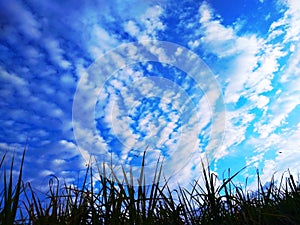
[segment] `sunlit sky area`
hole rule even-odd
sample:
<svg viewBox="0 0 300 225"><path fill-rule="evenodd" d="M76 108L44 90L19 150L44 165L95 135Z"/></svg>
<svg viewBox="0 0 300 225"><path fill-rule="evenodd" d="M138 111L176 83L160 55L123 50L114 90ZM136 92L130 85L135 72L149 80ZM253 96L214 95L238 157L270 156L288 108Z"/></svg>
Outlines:
<svg viewBox="0 0 300 225"><path fill-rule="evenodd" d="M247 176L252 182L258 169L263 180L269 180L274 173L279 176L289 169L296 175L300 168L300 6L299 0L247 0L169 1L165 0L131 1L116 0L112 1L37 1L0 1L0 155L8 151L20 154L27 142L24 179L42 186L52 174L70 183L76 182L91 156L99 163L103 161L139 171L144 151L148 171L155 169L158 158L164 161L164 175L172 178L172 182L186 185L199 177L202 160L208 160L213 171L221 177L228 168L234 172L247 165L238 178L242 183Z"/></svg>

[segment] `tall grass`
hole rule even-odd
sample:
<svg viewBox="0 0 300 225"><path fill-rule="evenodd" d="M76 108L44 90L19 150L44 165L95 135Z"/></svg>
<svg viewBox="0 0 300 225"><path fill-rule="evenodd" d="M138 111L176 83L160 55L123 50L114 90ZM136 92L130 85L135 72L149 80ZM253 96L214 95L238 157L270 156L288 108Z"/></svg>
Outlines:
<svg viewBox="0 0 300 225"><path fill-rule="evenodd" d="M4 168L3 175L3 187L1 187L0 191L0 223L4 225L4 224L11 225L9 224L14 224L16 220L17 211L19 206L19 202L20 196L22 192L23 191L21 187L22 185L22 180L23 166L26 148L24 150L21 161L21 165L19 169L19 174L17 178L16 184L14 186L13 175L13 171L15 159L14 156L11 160L11 164L9 170L9 174L7 174L7 170L5 169ZM0 164L0 168L2 168L5 159L7 155L7 153L5 153L2 157Z"/></svg>
<svg viewBox="0 0 300 225"><path fill-rule="evenodd" d="M234 183L233 179L238 175L240 171L221 181L209 168L202 165L203 169L202 174L203 180L196 180L189 188L179 187L172 191L167 182L162 176L162 162L158 159L155 173L151 185L147 185L145 173L145 151L143 156L139 178L134 181L132 170L126 171L122 167L122 178L116 174L112 166L108 167L104 164L99 164L93 167L89 165L86 170L84 178L80 186L72 184L61 183L57 177L53 176L49 179L49 190L43 197L37 194L29 183L22 183L22 176L25 151L24 152L16 181L13 180L14 158L12 158L9 169L4 167L6 155L2 156L0 163L2 173L3 185L0 194L0 224L6 225L15 224L67 224L150 224L214 224L219 225L236 224L300 224L300 191L299 184L288 170L288 176L283 176L279 184L271 177L267 187L262 184L267 183L261 180L259 173L257 173L257 190L250 192Z"/></svg>

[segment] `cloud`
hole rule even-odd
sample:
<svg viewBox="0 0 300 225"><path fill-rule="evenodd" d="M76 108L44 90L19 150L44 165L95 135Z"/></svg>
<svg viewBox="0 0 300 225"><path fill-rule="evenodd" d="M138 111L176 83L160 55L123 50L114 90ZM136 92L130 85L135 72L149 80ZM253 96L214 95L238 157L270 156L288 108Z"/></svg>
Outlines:
<svg viewBox="0 0 300 225"><path fill-rule="evenodd" d="M93 145L93 138L99 138L105 146L101 147L104 155L115 149L113 159L117 164L128 163L135 163L133 153L141 156L141 152L149 146L149 154L146 158L148 162L160 154L166 158L166 174L172 175L186 166L193 168L199 153L194 151L200 146L199 134L210 126L211 118L205 113L199 113L199 104L204 112L210 111L212 107L216 107L216 102L220 97L212 81L208 85L196 86L191 79L182 79L181 85L177 84L165 74L159 69L170 69L170 66L153 64L150 66L146 63L129 68L124 66L127 59L120 61L118 53L105 56L105 64L101 61L90 68L89 72L81 75L81 89L78 89L76 94L81 93L76 100L75 107L85 108L93 110L93 106L97 102L96 98L100 99L96 108L96 117L102 129L97 132L90 129L92 114L80 113L79 108L74 110L76 120L75 122L78 130L77 141L83 141L83 150L89 153L89 149L85 148L85 144ZM162 57L165 62L173 55L165 56L164 48L153 47L147 43L142 46L148 47L147 51L157 55L159 61ZM94 76L102 70L109 75L115 66L123 68L107 78ZM203 64L197 65L191 55L191 62L194 66L191 72L198 71ZM154 170L156 159L148 165L150 170ZM205 98L200 93L200 87L207 91ZM221 124L216 123L217 132L222 132ZM211 79L210 75L203 71L201 76ZM187 155L186 160L178 162L182 155ZM100 93L97 86L98 83L103 84ZM192 68L184 64L188 71ZM192 87L193 91L185 88ZM186 53L181 56L177 57L185 57ZM189 158L192 163L188 163ZM138 55L134 56L139 59Z"/></svg>
<svg viewBox="0 0 300 225"><path fill-rule="evenodd" d="M300 143L297 138L300 134L300 124L298 124L296 129L287 131L287 133L279 135L273 134L267 138L262 141L266 143L264 144L256 142L260 147L257 149L260 150L258 154L253 156L248 162L248 164L257 168L261 168L260 171L260 177L262 182L269 181L272 176L274 176L275 181L279 181L283 177L289 177L288 170L294 177L298 176L299 161L297 160L300 156L298 151ZM269 147L274 148L276 145L275 152L276 150L275 157L269 159L265 157L266 149L264 149ZM254 180L248 187L250 190L255 189L255 185L258 183Z"/></svg>
<svg viewBox="0 0 300 225"><path fill-rule="evenodd" d="M27 38L31 39L35 39L39 38L41 34L40 30L40 26L36 19L27 7L19 2L15 1L12 1L8 2L4 2L0 3L1 11L1 22L4 27L4 30L2 30L2 37L9 36L14 36L18 30L19 31L23 34ZM13 39L10 40L13 41ZM16 44L18 43L13 43Z"/></svg>
<svg viewBox="0 0 300 225"><path fill-rule="evenodd" d="M296 33L300 34L299 29L297 32L297 27L291 27L296 21L300 21L299 15L295 13L293 6L295 2L291 1L287 3L288 9L285 13L283 17L277 21L271 24L270 34L273 34L274 30L279 29L283 29L283 27L289 27L285 31L283 38L283 42L279 44L275 44L272 50L273 60L271 56L268 60L271 65L268 65L268 69L271 69L273 64L274 69L268 72L274 72L278 71L279 66L278 61L276 64L275 59L288 55L289 57L287 64L282 70L283 75L280 79L282 87L284 90L284 92L278 92L276 100L272 102L269 107L272 113L264 120L257 124L259 132L265 137L271 134L277 128L281 127L285 122L291 112L300 104L297 99L299 99L298 84L299 82L297 74L300 68L298 64L299 58L299 51L290 52L283 49L288 45L294 43Z"/></svg>
<svg viewBox="0 0 300 225"><path fill-rule="evenodd" d="M91 31L91 40L89 40L89 45L88 47L95 60L97 59L101 56L107 51L116 47L120 44L114 36L109 34L107 31L98 25L94 25L94 26Z"/></svg>
<svg viewBox="0 0 300 225"><path fill-rule="evenodd" d="M8 148L13 145L22 146L29 136L32 150L29 154L29 160L40 173L28 172L37 179L55 172L62 176L75 177L70 171L73 164L80 171L84 166L84 159L88 159L91 154L107 157L113 148L118 150L110 155L116 163L137 164L135 154L139 155L149 145L148 161L152 170L158 155L164 155L166 160L166 174L171 175L178 172L178 181L188 183L199 174L201 167L201 158L210 153L217 161L235 154L243 154L237 150L240 145L250 150L247 162L255 162L260 166L270 148L278 147L279 140L290 148L294 141L288 138L288 134L295 138L298 133L292 131L293 123L287 125L288 117L299 105L299 43L299 4L292 0L276 3L286 7L281 11L283 16L271 24L267 34L262 35L247 30L247 21L240 18L231 25L225 24L207 2L199 5L187 4L187 8L174 5L132 1L133 8L121 1L117 4L100 2L95 3L67 1L60 3L34 1L26 3L16 2L0 3L2 31L0 35L0 62L1 100L0 107L2 132L0 136L1 147ZM208 77L198 71L205 71L206 67L195 67L195 55L186 53L185 48L178 48L172 56L172 50L150 42L141 42L147 39L174 41L190 48L205 59L217 76ZM93 66L93 62L120 45L133 41L140 41L140 45L131 47L124 55L117 53L103 60L101 67ZM180 68L200 79L195 80L181 72L164 65L159 66L143 61L149 56L153 60L171 64L185 62ZM74 116L80 119L72 124L72 106L74 93L85 93L78 100ZM266 177L277 164L267 160L265 171ZM290 156L279 155L283 167L292 160ZM223 95L228 112L224 113L221 102ZM82 145L77 143L71 131L78 127L76 137ZM225 122L227 135L222 139ZM39 162L35 158L37 151L40 156ZM157 75L165 80L152 78ZM75 89L81 81L82 87ZM210 85L220 82L218 87ZM132 146L140 151L132 151Z"/></svg>
<svg viewBox="0 0 300 225"><path fill-rule="evenodd" d="M158 5L154 5L154 6L148 8L145 13L141 16L141 20L143 23L145 27L146 34L153 38L157 32L162 31L165 29L165 26L160 18L161 16L162 18L163 12L164 12L162 7Z"/></svg>
<svg viewBox="0 0 300 225"><path fill-rule="evenodd" d="M61 67L64 69L66 69L70 67L71 65L71 63L64 59L63 55L65 54L63 50L60 48L59 43L57 40L49 38L44 38L43 41L43 46L47 49L49 56L50 54L50 59L51 59Z"/></svg>
<svg viewBox="0 0 300 225"><path fill-rule="evenodd" d="M137 36L138 36L139 32L140 34L140 29L134 21L131 20L127 22L124 26L125 31L129 33L130 35L134 37Z"/></svg>
<svg viewBox="0 0 300 225"><path fill-rule="evenodd" d="M222 25L220 20L214 18L211 8L204 2L199 9L201 26L203 30L203 36L199 39L204 45L206 50L216 55L221 58L230 58L229 63L229 69L222 72L226 77L226 73L230 75L227 80L227 84L225 92L225 99L226 103L237 103L241 96L242 96L252 103L239 116L247 116L248 112L253 108L263 109L266 112L270 106L270 96L265 94L266 93L273 90L272 81L274 78L274 74L279 71L279 60L287 54L284 50L283 45L277 40L274 44L274 40L271 37L275 38L274 31L277 26L282 26L283 22L276 22L271 25L269 39L265 40L254 35L249 35L239 36L233 27L228 26L226 27ZM232 126L238 128L241 126ZM240 128L238 133L241 132Z"/></svg>
<svg viewBox="0 0 300 225"><path fill-rule="evenodd" d="M290 116L296 109L300 102L298 101L299 97L298 87L299 82L297 74L299 70L299 52L296 50L298 45L298 40L296 36L299 34L299 29L295 25L296 21L300 21L299 16L296 12L297 8L295 1L287 1L283 3L287 9L282 17L270 25L269 34L267 41L269 43L265 49L267 53L265 57L265 65L258 69L265 73L272 74L273 77L279 80L278 87L267 106L266 113L262 117L255 125L255 131L260 134L259 139L249 139L249 141L256 150L250 162L256 162L253 166L262 168L261 175L261 180L270 180L271 176L275 175L275 180L280 180L282 173L289 169L294 176L297 176L297 171L292 168L298 168L299 164L297 159L298 140L296 137L299 132L299 126L292 120L288 120ZM282 60L278 63L281 57L286 57L285 66ZM276 157L273 159L266 155L272 153ZM266 87L270 86L270 82L264 85ZM285 172L284 177L290 175Z"/></svg>
<svg viewBox="0 0 300 225"><path fill-rule="evenodd" d="M273 131L284 128L287 116L298 106L298 81L296 77L299 60L296 41L297 26L291 26L297 19L298 15L293 15L292 10L287 10L283 17L272 23L268 33L264 36L250 32L242 33L241 28L245 22L241 25L222 25L222 19L215 16L213 10L206 2L199 6L199 15L192 18L199 22L189 23L193 29L194 35L187 36L186 42L194 51L206 54L207 58L212 57L216 59L212 67L217 72L219 80L225 93L224 98L227 106L226 117L226 134L221 149L214 154L217 161L235 156L244 155L237 149L244 149L249 151L249 157L256 166L263 166L263 161L269 159L266 153L278 148L279 143L285 140L286 136L282 137ZM273 167L264 170L271 172ZM282 63L288 58L286 66ZM282 83L275 83L282 78ZM268 165L275 165L270 160ZM223 66L218 69L218 64ZM266 178L271 174L266 173ZM289 138L290 143L294 142ZM295 3L290 1L290 5Z"/></svg>
<svg viewBox="0 0 300 225"><path fill-rule="evenodd" d="M149 40L158 39L158 34L163 31L164 31L166 26L163 21L161 17L163 17L164 13L164 12L163 8L159 5L155 5L148 7L145 11L139 18L135 18L135 20L132 19L124 23L124 30L129 33L133 39L140 41L145 40Z"/></svg>

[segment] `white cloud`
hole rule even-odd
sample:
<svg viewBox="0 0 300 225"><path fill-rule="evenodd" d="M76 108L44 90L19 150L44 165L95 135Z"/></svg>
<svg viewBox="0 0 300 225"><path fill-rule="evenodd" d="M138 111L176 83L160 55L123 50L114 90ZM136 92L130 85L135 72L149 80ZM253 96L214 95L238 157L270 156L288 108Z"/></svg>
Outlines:
<svg viewBox="0 0 300 225"><path fill-rule="evenodd" d="M21 89L25 89L29 88L27 86L28 83L21 77L16 74L13 74L9 73L1 67L0 66L0 70L1 78L2 82L9 84L10 85L14 84L13 85L17 86L16 89L20 88Z"/></svg>
<svg viewBox="0 0 300 225"><path fill-rule="evenodd" d="M268 137L276 128L282 124L287 116L295 107L299 102L296 100L298 95L293 94L291 98L289 95L281 95L282 101L270 101L270 98L274 98L279 95L271 96L264 94L274 89L272 81L275 73L279 71L280 65L278 60L287 55L284 49L283 43L274 39L285 33L281 29L287 26L287 21L289 17L285 15L283 19L273 23L270 28L269 37L265 40L254 35L238 35L235 27L227 26L222 25L220 20L214 19L213 10L205 3L201 5L199 10L202 33L200 40L206 51L214 54L220 58L230 58L226 63L230 65L229 69L225 69L223 73L227 78L227 84L225 92L225 99L226 103L236 103L241 95L252 103L245 108L231 112L227 112L228 122L226 126L227 134L224 141L224 149L227 149L234 145L238 145L241 141L245 140L246 130L251 121L254 119L254 115L249 114L249 111L254 108L263 109L266 113L270 106L274 116L269 117L264 117L255 125L262 138ZM298 26L289 29L283 40L295 40L294 36ZM233 118L252 118L248 121L240 125L232 124ZM297 65L297 57L293 58L290 65ZM235 137L230 141L227 137ZM268 124L266 124L266 118L268 118ZM288 10L286 14L291 15ZM296 86L296 82L291 82ZM291 19L292 22L297 19Z"/></svg>
<svg viewBox="0 0 300 225"><path fill-rule="evenodd" d="M9 21L5 21L11 24L12 24L14 28L10 29L12 27L6 26L4 26L4 30L2 30L2 35L11 36L11 32L15 32L13 31L16 30L21 31L23 35L24 34L26 38L31 39L37 39L41 37L40 25L37 21L37 20L27 7L21 3L16 1L11 1L7 2L2 2L0 3L0 7L5 16Z"/></svg>
<svg viewBox="0 0 300 225"><path fill-rule="evenodd" d="M270 100L269 99L269 98L263 95L253 95L249 97L249 101L250 100L253 102L255 102L257 108L262 109L263 109L268 106Z"/></svg>
<svg viewBox="0 0 300 225"><path fill-rule="evenodd" d="M124 68L117 73L105 84L104 93L106 97L101 97L103 106L103 114L99 113L98 117L104 116L104 120L109 128L111 128L110 135L114 135L123 145L120 150L122 152L120 157L115 156L116 162L121 163L126 163L132 161L132 157L129 156L132 150L140 151L148 146L154 149L147 160L153 161L150 167L157 161L152 159L159 155L164 147L170 150L166 153L172 156L166 165L166 174L171 175L184 167L187 171L196 165L200 152L196 151L200 145L199 135L208 125L211 120L210 116L207 112L211 111L210 107L214 106L214 102L220 96L212 91L208 91L206 98L199 98L196 93L192 94L194 99L199 99L199 104L193 105L192 103L188 104L188 95L182 87L176 87L173 82L167 79L150 77L146 78L141 69L138 73L134 69ZM158 105L155 109L149 104L142 112L143 117L135 120L129 117L134 114L136 108L143 106L143 98L151 99L156 98L160 99ZM88 136L89 132L86 130L82 130L82 137L91 140L92 136ZM87 89L96 87L85 85ZM184 155L187 156L185 160L180 160ZM216 121L215 127L221 127ZM199 168L192 174L196 175ZM180 127L178 131L176 129L178 125ZM210 90L212 86L205 89ZM85 105L90 103L85 101ZM138 131L133 130L133 126ZM191 163L187 163L190 158ZM104 143L108 140L103 139ZM81 77L84 82L84 76ZM187 83L192 80L186 80ZM89 84L86 80L85 84ZM208 103L208 100L213 101ZM96 134L101 136L101 133ZM140 138L144 139L141 142ZM201 108L200 112L198 106Z"/></svg>
<svg viewBox="0 0 300 225"><path fill-rule="evenodd" d="M205 1L204 3L202 3L199 9L199 12L201 16L199 21L200 23L204 23L209 22L212 18L212 10Z"/></svg>
<svg viewBox="0 0 300 225"><path fill-rule="evenodd" d="M64 59L63 55L65 54L64 50L61 48L59 43L57 40L47 37L49 38L44 38L43 41L44 46L47 50L50 56L54 63L58 64L60 67L66 69L70 67L71 65L71 63Z"/></svg>
<svg viewBox="0 0 300 225"><path fill-rule="evenodd" d="M163 14L163 12L164 12L162 7L158 5L154 5L154 6L148 8L145 13L146 14L142 15L141 20L145 26L147 35L148 35L153 38L158 31L161 31L165 29L165 25L163 23L160 18Z"/></svg>
<svg viewBox="0 0 300 225"><path fill-rule="evenodd" d="M139 41L148 40L153 40L157 39L158 32L165 30L165 26L161 18L163 15L164 11L162 7L158 5L154 5L147 8L145 12L138 18L134 20L130 20L126 22L123 24L124 30L130 34L131 36Z"/></svg>
<svg viewBox="0 0 300 225"><path fill-rule="evenodd" d="M282 18L275 22L274 21L270 27L270 35L273 36L274 31L281 29L284 34L282 43L271 45L266 50L268 53L266 57L266 66L262 68L260 72L265 72L270 74L278 71L279 65L276 59L289 54L289 59L287 65L283 66L281 72L283 74L280 79L281 84L284 91L281 93L277 93L276 100L270 106L270 112L266 119L259 122L256 125L258 132L264 137L268 136L277 128L283 125L286 119L293 110L300 104L299 100L300 94L298 91L300 81L297 75L300 71L300 67L299 63L300 56L298 48L292 52L282 50L288 45L295 42L296 46L300 46L296 41L298 39L295 37L300 35L300 30L298 26L293 26L296 21L300 22L300 18L298 14L295 10L299 6L293 1L286 1L288 7L289 7Z"/></svg>
<svg viewBox="0 0 300 225"><path fill-rule="evenodd" d="M299 16L300 5L298 1L296 0L287 0L286 3L288 7L287 11L285 13L283 19L282 17L282 22L286 27L286 35L284 40L285 42L294 41L299 41L300 23L300 14Z"/></svg>
<svg viewBox="0 0 300 225"><path fill-rule="evenodd" d="M125 31L129 33L130 35L134 37L139 35L140 31L139 27L137 25L134 21L131 20L129 21L126 23L125 23L124 27Z"/></svg>
<svg viewBox="0 0 300 225"><path fill-rule="evenodd" d="M121 44L116 38L114 35L110 35L104 28L100 26L95 24L90 30L91 34L90 40L88 42L88 49L95 60L99 58L109 50L110 50L116 47Z"/></svg>
<svg viewBox="0 0 300 225"><path fill-rule="evenodd" d="M299 172L298 169L300 165L298 160L300 156L299 150L300 146L299 136L300 134L300 124L298 124L297 128L288 132L284 134L279 135L273 134L267 138L260 141L255 140L258 146L258 154L253 156L248 162L248 164L254 163L251 165L258 168L258 163L263 163L262 169L260 172L261 181L263 182L270 181L270 178L274 175L275 181L280 181L282 174L285 178L289 176L288 169L294 177L297 177ZM276 146L275 150L277 150L275 159L265 159L264 154L270 147L274 148ZM249 185L249 188L256 189L257 182L255 181Z"/></svg>

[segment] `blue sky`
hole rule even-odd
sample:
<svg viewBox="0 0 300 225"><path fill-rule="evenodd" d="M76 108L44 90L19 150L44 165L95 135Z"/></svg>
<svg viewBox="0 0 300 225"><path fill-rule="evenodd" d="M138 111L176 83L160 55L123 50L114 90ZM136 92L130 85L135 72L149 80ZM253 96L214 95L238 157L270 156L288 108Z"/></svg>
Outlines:
<svg viewBox="0 0 300 225"><path fill-rule="evenodd" d="M213 170L221 176L229 167L234 172L248 164L247 169L242 172L239 178L243 182L245 177L254 178L256 168L260 170L263 179L269 180L275 171L278 177L289 168L295 174L299 171L300 145L300 78L300 40L300 5L297 0L205 1L88 1L32 1L0 1L0 126L0 152L21 152L28 139L28 147L25 169L25 179L42 186L52 173L68 182L75 182L86 167L86 161L91 154L99 161L112 159L114 164L138 170L142 152L147 149L146 160L150 177L158 157L163 156L165 176L172 176L174 183L187 184L200 175L202 158L209 157ZM147 62L148 54L152 60Z"/></svg>

